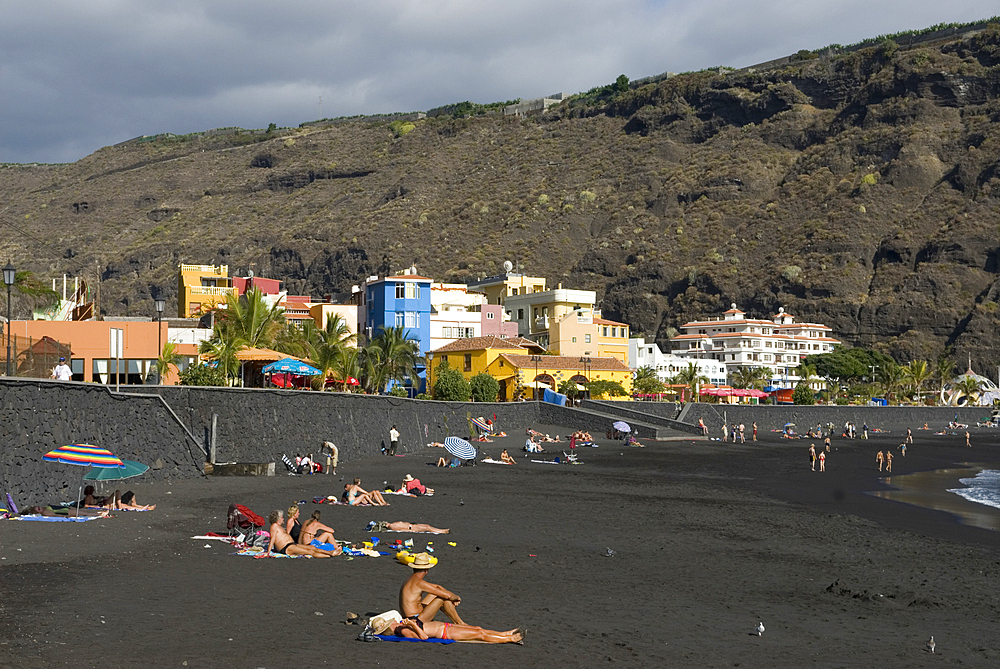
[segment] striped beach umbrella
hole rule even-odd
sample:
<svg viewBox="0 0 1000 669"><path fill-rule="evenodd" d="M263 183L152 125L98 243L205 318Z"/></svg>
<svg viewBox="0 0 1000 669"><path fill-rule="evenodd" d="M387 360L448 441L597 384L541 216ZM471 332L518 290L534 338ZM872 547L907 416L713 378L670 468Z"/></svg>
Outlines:
<svg viewBox="0 0 1000 669"><path fill-rule="evenodd" d="M475 460L477 453L476 448L466 440L452 436L448 436L444 442L444 447L449 453L458 458L465 460Z"/></svg>
<svg viewBox="0 0 1000 669"><path fill-rule="evenodd" d="M110 467L125 468L124 462L107 449L85 444L72 444L54 449L43 456L44 461L75 465L110 468Z"/></svg>

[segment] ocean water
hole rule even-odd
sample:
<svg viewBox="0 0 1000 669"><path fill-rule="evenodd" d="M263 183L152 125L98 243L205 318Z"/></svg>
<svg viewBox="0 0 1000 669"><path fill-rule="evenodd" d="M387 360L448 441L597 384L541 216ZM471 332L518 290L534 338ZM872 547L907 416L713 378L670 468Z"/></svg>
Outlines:
<svg viewBox="0 0 1000 669"><path fill-rule="evenodd" d="M960 482L966 487L954 489L949 489L948 492L954 493L972 502L993 507L1000 508L1000 469L984 469L972 478L961 478Z"/></svg>

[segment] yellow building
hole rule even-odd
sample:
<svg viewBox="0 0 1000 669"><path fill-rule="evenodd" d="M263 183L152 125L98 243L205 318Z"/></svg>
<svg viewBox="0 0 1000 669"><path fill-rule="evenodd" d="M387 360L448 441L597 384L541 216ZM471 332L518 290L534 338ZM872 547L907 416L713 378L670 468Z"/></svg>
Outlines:
<svg viewBox="0 0 1000 669"><path fill-rule="evenodd" d="M580 386L590 381L603 380L619 382L628 394L624 399L629 399L632 391L632 370L624 363L616 358L581 358L574 356L531 355L508 353L500 353L486 370L500 382L500 401L516 401L521 398L530 399L539 398L545 387L556 391L564 381L574 381Z"/></svg>
<svg viewBox="0 0 1000 669"><path fill-rule="evenodd" d="M519 337L508 339L490 335L481 337L459 339L427 353L428 375L428 387L433 389L433 382L441 365L448 364L451 368L460 371L467 380L480 373L488 372L490 366L498 356L506 353L517 354L539 354L544 350L534 342Z"/></svg>
<svg viewBox="0 0 1000 669"><path fill-rule="evenodd" d="M355 339L350 342L351 345L357 346L358 342L356 337L358 330L358 306L354 304L313 303L309 308L309 314L319 329L325 329L327 322L334 316L339 316L344 322L348 328L351 334L355 335Z"/></svg>
<svg viewBox="0 0 1000 669"><path fill-rule="evenodd" d="M178 317L183 318L197 317L217 304L225 302L228 295L236 295L236 289L228 273L228 266L180 264L178 278Z"/></svg>
<svg viewBox="0 0 1000 669"><path fill-rule="evenodd" d="M513 273L508 273L498 276L491 277L468 283L468 289L484 293L487 297L488 304L504 304L508 296L517 296L542 292L546 290L546 280L542 277L531 277Z"/></svg>
<svg viewBox="0 0 1000 669"><path fill-rule="evenodd" d="M538 338L541 343L546 344L550 352L563 356L615 358L627 364L628 356L629 326L624 323L607 320L593 315L593 309L580 309L565 314L558 318L550 319L548 332L539 334Z"/></svg>

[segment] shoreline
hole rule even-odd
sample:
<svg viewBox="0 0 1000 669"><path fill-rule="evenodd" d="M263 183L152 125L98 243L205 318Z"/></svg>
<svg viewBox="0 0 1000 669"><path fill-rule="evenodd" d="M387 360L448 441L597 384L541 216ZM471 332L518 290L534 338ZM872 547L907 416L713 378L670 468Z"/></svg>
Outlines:
<svg viewBox="0 0 1000 669"><path fill-rule="evenodd" d="M905 503L927 509L951 513L959 523L996 532L1000 531L1000 508L970 500L952 491L956 489L969 488L961 480L976 477L981 471L1000 469L1000 463L962 463L963 467L954 467L885 477L882 483L892 489L871 491L867 494L883 499Z"/></svg>

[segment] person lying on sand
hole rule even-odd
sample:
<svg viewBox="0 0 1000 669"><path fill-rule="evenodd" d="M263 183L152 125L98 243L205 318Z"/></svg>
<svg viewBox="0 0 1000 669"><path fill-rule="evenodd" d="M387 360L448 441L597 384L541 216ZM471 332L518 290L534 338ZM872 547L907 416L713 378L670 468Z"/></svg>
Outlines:
<svg viewBox="0 0 1000 669"><path fill-rule="evenodd" d="M328 558L340 553L340 548L333 552L322 550L310 545L300 545L295 542L285 529L283 513L280 509L271 511L268 519L270 526L270 539L267 550L264 556L271 556L276 553L286 555L305 555L318 558Z"/></svg>
<svg viewBox="0 0 1000 669"><path fill-rule="evenodd" d="M68 507L38 506L34 506L23 509L18 515L24 516L39 515L47 517L107 517L111 511L107 509L93 509L85 508L79 509Z"/></svg>
<svg viewBox="0 0 1000 669"><path fill-rule="evenodd" d="M361 478L355 478L352 484L345 485L343 501L351 506L366 504L381 506L389 506L379 491L366 491L360 487Z"/></svg>
<svg viewBox="0 0 1000 669"><path fill-rule="evenodd" d="M508 453L507 449L503 449L502 454L501 452L500 458L501 462L512 465L517 463Z"/></svg>
<svg viewBox="0 0 1000 669"><path fill-rule="evenodd" d="M391 635L412 638L427 639L431 638L438 639L460 641L477 641L485 643L512 643L523 644L524 630L520 628L503 632L488 630L481 627L433 621L424 622L419 619L405 618L397 622L390 619L381 618L372 626L375 633L381 635Z"/></svg>
<svg viewBox="0 0 1000 669"><path fill-rule="evenodd" d="M314 510L310 518L303 523L300 530L298 543L305 545L312 545L314 540L326 544L335 544L334 531L333 529L320 522L321 514L320 510Z"/></svg>
<svg viewBox="0 0 1000 669"><path fill-rule="evenodd" d="M461 603L461 597L441 586L425 580L428 570L434 566L427 553L419 553L409 565L413 570L412 574L402 586L399 595L399 608L405 618L410 618L425 623L431 622L439 610L455 623L465 625L455 608Z"/></svg>
<svg viewBox="0 0 1000 669"><path fill-rule="evenodd" d="M431 495L434 493L434 489L424 486L419 479L414 478L411 474L406 474L401 487L404 491L410 494L421 495Z"/></svg>
<svg viewBox="0 0 1000 669"><path fill-rule="evenodd" d="M425 533L440 534L449 534L451 529L445 528L437 528L426 524L414 523L406 521L371 521L366 527L366 531L371 532L384 532L388 531L401 532Z"/></svg>
<svg viewBox="0 0 1000 669"><path fill-rule="evenodd" d="M98 508L113 509L117 507L118 501L117 490L115 494L105 497L97 497L94 495L95 489L93 485L89 485L84 488L84 496L79 505L88 508Z"/></svg>
<svg viewBox="0 0 1000 669"><path fill-rule="evenodd" d="M138 503L133 492L129 491L120 496L119 500L120 500L116 508L120 510L153 510L157 507L155 504L149 505L142 505ZM116 496L118 495L118 491L115 492Z"/></svg>

